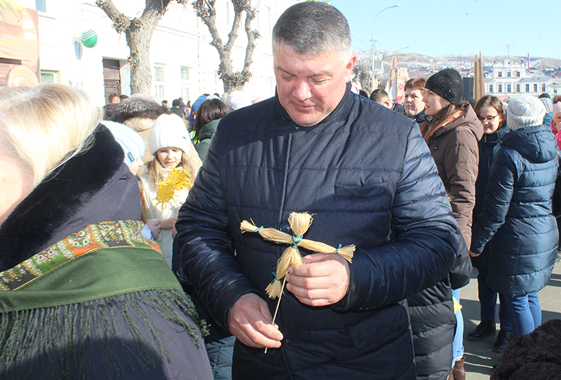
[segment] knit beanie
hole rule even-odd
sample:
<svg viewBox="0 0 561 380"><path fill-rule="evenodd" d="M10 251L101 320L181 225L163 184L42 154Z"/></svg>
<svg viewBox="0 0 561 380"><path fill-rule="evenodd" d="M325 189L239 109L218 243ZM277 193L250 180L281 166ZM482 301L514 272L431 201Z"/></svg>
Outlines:
<svg viewBox="0 0 561 380"><path fill-rule="evenodd" d="M251 105L252 103L248 96L243 93L239 91L235 91L231 93L230 93L226 99L226 104L231 112L244 107Z"/></svg>
<svg viewBox="0 0 561 380"><path fill-rule="evenodd" d="M189 151L189 144L193 144L191 142L189 133L183 120L178 116L174 114L164 114L159 116L149 134L149 149L151 154L155 156L158 150L169 147L174 147L182 149L185 153Z"/></svg>
<svg viewBox="0 0 561 380"><path fill-rule="evenodd" d="M546 113L552 112L552 100L548 97L542 97L538 99L543 103Z"/></svg>
<svg viewBox="0 0 561 380"><path fill-rule="evenodd" d="M507 125L512 130L516 130L522 128L540 125L542 124L545 113L545 109L542 102L536 97L529 95L522 95L509 102L507 109Z"/></svg>
<svg viewBox="0 0 561 380"><path fill-rule="evenodd" d="M440 96L454 105L460 105L462 101L463 88L462 79L459 73L453 69L445 69L431 76L427 81L425 85L425 88Z"/></svg>
<svg viewBox="0 0 561 380"><path fill-rule="evenodd" d="M141 136L130 128L122 124L108 120L100 122L110 130L117 142L122 148L124 152L124 161L127 166L129 166L136 161L142 158L145 152L145 143Z"/></svg>

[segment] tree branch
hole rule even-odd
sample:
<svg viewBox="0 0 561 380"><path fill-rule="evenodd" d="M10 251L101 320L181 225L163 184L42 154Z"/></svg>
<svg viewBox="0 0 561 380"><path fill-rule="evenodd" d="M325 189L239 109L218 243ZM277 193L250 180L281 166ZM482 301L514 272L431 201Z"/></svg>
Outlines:
<svg viewBox="0 0 561 380"><path fill-rule="evenodd" d="M242 74L246 77L248 82L251 76L250 67L252 63L252 58L256 45L256 41L260 36L259 31L251 29L251 24L256 17L257 12L256 8L250 8L246 10L245 30L248 38L248 41Z"/></svg>
<svg viewBox="0 0 561 380"><path fill-rule="evenodd" d="M113 28L120 34L130 27L131 20L118 10L114 4L112 0L96 0L96 5L102 9L106 14L114 23Z"/></svg>

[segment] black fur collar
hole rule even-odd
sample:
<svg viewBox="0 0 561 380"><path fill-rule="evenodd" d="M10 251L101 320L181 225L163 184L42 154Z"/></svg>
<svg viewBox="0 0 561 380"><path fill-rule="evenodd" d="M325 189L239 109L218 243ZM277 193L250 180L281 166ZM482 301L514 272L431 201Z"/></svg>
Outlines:
<svg viewBox="0 0 561 380"><path fill-rule="evenodd" d="M100 124L94 133L94 143L87 151L73 158L37 186L15 209L0 227L0 272L11 268L58 241L90 224L110 219L105 218L106 210L101 210L110 198L120 195L106 189L112 188L111 184L122 179L132 179L132 174L123 163L124 153L108 129ZM115 203L104 207L121 207L119 198ZM137 203L138 211L140 206L140 198L131 200ZM123 192L125 187L121 186L118 191ZM137 193L138 186L133 178ZM99 196L105 192L106 196ZM134 203L128 204L133 207Z"/></svg>

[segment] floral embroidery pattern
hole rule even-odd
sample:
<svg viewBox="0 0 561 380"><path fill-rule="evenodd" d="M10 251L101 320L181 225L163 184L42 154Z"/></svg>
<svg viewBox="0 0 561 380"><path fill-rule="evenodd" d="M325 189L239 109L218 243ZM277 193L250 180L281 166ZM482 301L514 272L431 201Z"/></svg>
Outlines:
<svg viewBox="0 0 561 380"><path fill-rule="evenodd" d="M43 251L36 254L13 268L0 273L0 291L16 290L29 282L62 265L81 256L94 252L99 249L105 249L129 247L160 250L159 246L154 241L146 239L140 234L144 224L140 221L113 221L90 225L60 241Z"/></svg>

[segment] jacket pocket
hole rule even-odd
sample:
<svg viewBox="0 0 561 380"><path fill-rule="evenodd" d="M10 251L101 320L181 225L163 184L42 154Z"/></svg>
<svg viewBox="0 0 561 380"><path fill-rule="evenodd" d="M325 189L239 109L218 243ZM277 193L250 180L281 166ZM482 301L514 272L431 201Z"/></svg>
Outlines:
<svg viewBox="0 0 561 380"><path fill-rule="evenodd" d="M383 195L388 193L387 188L383 184L379 183L379 184L348 185L335 184L335 195L338 197L351 198L355 198L374 197Z"/></svg>

